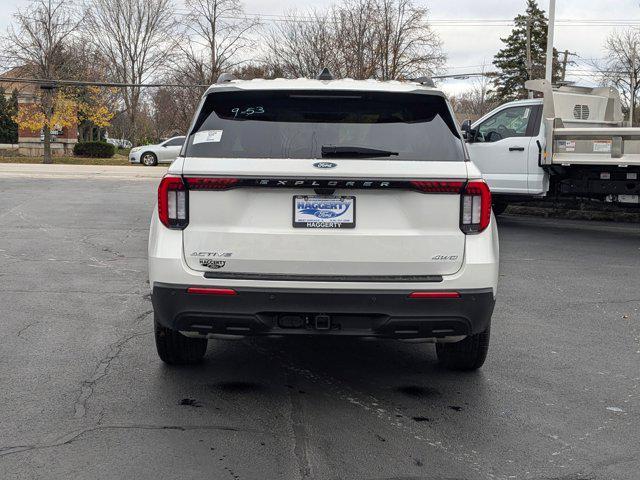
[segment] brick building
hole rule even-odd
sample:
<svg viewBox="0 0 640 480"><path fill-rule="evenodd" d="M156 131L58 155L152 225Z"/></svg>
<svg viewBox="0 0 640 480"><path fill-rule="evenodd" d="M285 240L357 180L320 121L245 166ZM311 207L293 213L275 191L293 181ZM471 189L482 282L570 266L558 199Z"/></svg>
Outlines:
<svg viewBox="0 0 640 480"><path fill-rule="evenodd" d="M71 155L75 144L78 138L78 130L77 126L58 129L52 129L51 142L51 150L53 156L58 156ZM44 137L41 130L37 131L23 128L19 128L18 135L18 150L21 155L38 157L43 155L44 151ZM5 89L6 95L10 96L13 90L17 90L18 94L18 108L37 103L41 92L39 85L20 82L21 81L9 82L4 81L0 83ZM0 75L1 79L24 78L31 78L30 73L24 68L18 67Z"/></svg>

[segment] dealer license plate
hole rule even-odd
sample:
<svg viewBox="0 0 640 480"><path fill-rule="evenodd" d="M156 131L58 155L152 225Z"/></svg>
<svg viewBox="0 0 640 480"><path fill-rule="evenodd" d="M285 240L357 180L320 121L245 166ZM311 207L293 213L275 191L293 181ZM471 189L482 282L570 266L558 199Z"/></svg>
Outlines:
<svg viewBox="0 0 640 480"><path fill-rule="evenodd" d="M293 196L293 228L300 228L336 229L347 228L355 228L356 215L355 211L356 203L356 198L351 196L334 197L330 196Z"/></svg>

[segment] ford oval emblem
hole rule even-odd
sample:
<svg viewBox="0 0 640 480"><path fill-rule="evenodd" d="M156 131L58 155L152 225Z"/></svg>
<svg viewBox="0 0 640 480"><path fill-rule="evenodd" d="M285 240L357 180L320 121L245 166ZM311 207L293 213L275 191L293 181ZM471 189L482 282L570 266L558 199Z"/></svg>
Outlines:
<svg viewBox="0 0 640 480"><path fill-rule="evenodd" d="M316 168L323 169L329 169L337 167L338 165L334 163L330 162L317 162L312 165Z"/></svg>

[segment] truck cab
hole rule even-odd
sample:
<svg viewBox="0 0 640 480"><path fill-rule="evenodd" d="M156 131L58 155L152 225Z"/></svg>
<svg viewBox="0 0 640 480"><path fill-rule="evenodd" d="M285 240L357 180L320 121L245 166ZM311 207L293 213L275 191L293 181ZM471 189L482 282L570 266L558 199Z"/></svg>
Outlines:
<svg viewBox="0 0 640 480"><path fill-rule="evenodd" d="M544 143L544 133L542 125L542 117L543 103L542 99L532 99L512 102L502 105L475 122L467 132L467 146L472 160L480 170L494 194L511 195L543 195L549 189L549 175L539 165L541 147Z"/></svg>
<svg viewBox="0 0 640 480"><path fill-rule="evenodd" d="M462 127L471 159L479 169L494 194L494 209L497 213L506 207L506 202L540 198L550 194L586 197L602 201L640 204L640 128L630 128L625 124L619 92L612 87L594 88L571 86L555 87L544 80L531 80L526 83L527 89L535 93L539 98L509 102L495 109L474 123L465 121Z"/></svg>

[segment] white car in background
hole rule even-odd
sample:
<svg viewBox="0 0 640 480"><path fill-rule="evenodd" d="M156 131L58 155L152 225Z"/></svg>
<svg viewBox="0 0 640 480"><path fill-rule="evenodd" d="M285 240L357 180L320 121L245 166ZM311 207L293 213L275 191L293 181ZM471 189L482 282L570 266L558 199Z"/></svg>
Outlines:
<svg viewBox="0 0 640 480"><path fill-rule="evenodd" d="M170 163L174 161L179 154L185 139L184 135L183 136L173 137L159 144L153 145L148 145L136 147L131 150L129 156L130 163L139 163L148 166L154 166L160 163Z"/></svg>
<svg viewBox="0 0 640 480"><path fill-rule="evenodd" d="M113 145L117 148L121 148L125 149L128 148L132 148L132 144L129 140L125 139L107 138L105 141L108 143Z"/></svg>

